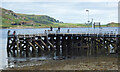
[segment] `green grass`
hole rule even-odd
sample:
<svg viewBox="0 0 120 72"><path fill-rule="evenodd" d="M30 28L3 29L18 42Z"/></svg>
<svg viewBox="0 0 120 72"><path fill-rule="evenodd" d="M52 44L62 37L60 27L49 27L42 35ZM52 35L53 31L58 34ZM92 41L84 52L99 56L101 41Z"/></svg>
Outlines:
<svg viewBox="0 0 120 72"><path fill-rule="evenodd" d="M23 28L44 28L55 27L53 28L60 27L93 27L90 25L80 24L66 23L58 23L48 24L44 24L36 23L34 26L30 25L24 25L20 26L16 25L4 24L3 23L1 27L0 25L0 27L5 28L14 28L18 27ZM110 24L108 25L101 25L101 27L117 27L117 24ZM95 27L100 27L98 26L97 26Z"/></svg>

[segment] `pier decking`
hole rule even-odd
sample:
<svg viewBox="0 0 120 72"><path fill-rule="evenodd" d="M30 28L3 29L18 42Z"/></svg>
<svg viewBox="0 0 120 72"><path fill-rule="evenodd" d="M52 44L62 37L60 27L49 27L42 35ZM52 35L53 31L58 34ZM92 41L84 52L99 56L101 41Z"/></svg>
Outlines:
<svg viewBox="0 0 120 72"><path fill-rule="evenodd" d="M120 35L118 34L92 34L74 33L51 33L47 34L26 34L24 35L20 34L16 35L8 34L7 50L8 56L9 57L36 57L45 56L45 55L53 57L56 56L59 58L66 58L80 56L87 56L104 55L117 54L119 53L120 45Z"/></svg>

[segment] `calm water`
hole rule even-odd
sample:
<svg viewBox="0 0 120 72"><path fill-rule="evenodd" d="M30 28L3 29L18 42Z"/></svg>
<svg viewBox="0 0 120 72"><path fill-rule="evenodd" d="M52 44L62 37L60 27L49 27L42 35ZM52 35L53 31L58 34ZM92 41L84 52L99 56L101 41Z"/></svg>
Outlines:
<svg viewBox="0 0 120 72"><path fill-rule="evenodd" d="M14 30L15 32L16 30L17 34L33 34L44 33L45 30L49 30L49 28L41 28L39 29L0 29L0 34L1 32L0 38L1 42L0 40L0 47L1 45L0 50L0 69L4 69L8 67L8 60L10 59L14 61L15 60L21 60L19 59L9 58L8 59L6 50L7 46L7 31L10 30L11 30L11 32L12 34ZM69 33L102 33L102 34L106 33L110 33L117 34L118 32L118 28L116 27L111 27L107 28L109 27L105 27L100 29L99 28L93 29L92 28L61 28L61 33L67 33L67 30L69 29ZM45 59L45 57L41 57L43 58L32 58L28 60L32 60L31 61L33 60L40 59ZM55 30L51 33L56 33L57 29L57 28L52 29ZM27 58L23 58L25 59L20 59L24 61L25 60L27 60Z"/></svg>

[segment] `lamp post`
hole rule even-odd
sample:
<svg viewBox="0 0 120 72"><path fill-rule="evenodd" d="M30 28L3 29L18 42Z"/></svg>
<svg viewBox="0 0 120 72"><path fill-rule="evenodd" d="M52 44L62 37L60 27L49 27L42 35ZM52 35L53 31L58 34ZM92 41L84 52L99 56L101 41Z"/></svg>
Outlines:
<svg viewBox="0 0 120 72"><path fill-rule="evenodd" d="M92 20L92 24L91 22L92 26L92 30L93 28L93 17Z"/></svg>
<svg viewBox="0 0 120 72"><path fill-rule="evenodd" d="M88 27L88 31L86 32L89 32L89 10L86 10L86 12L88 15L88 19L87 23Z"/></svg>
<svg viewBox="0 0 120 72"><path fill-rule="evenodd" d="M90 21L89 20L89 10L86 10L86 11L88 15L88 25Z"/></svg>

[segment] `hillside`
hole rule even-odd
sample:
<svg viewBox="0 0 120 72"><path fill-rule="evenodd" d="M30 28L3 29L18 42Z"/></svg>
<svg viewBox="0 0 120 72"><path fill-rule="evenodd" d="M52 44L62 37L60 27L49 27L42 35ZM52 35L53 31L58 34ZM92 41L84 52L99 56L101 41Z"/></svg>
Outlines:
<svg viewBox="0 0 120 72"><path fill-rule="evenodd" d="M118 27L118 23L115 23L111 22L113 23L109 23L108 22L107 27Z"/></svg>
<svg viewBox="0 0 120 72"><path fill-rule="evenodd" d="M53 18L49 16L45 15L35 15L21 14L16 13L11 10L4 9L4 8L0 8L1 9L2 9L2 27L11 27L12 26L13 27L17 25L18 27L18 25L27 26L36 26L34 25L40 26L44 24L48 24L59 23L63 23L61 22L60 21Z"/></svg>
<svg viewBox="0 0 120 72"><path fill-rule="evenodd" d="M2 10L2 14L0 11L0 20L3 20L1 21L0 22L2 22L2 24L0 24L0 28L43 28L52 27L50 26L55 27L92 27L90 24L89 26L85 24L80 24L68 23L64 23L49 16L45 15L36 15L22 14L16 13L11 10L3 9L5 8L0 8ZM111 22L113 23L108 23L107 25L103 25L100 27L118 27L118 23L115 23ZM96 27L98 27L97 25Z"/></svg>

